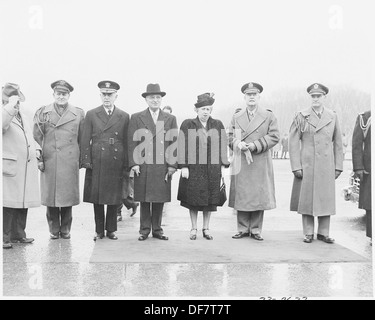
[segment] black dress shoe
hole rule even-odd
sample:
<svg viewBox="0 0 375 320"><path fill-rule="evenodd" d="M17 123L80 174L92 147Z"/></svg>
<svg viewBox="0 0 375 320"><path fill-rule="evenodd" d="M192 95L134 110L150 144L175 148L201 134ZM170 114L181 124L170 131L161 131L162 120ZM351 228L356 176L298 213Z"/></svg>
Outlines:
<svg viewBox="0 0 375 320"><path fill-rule="evenodd" d="M140 235L138 239L139 241L143 241L147 239L149 237L145 235Z"/></svg>
<svg viewBox="0 0 375 320"><path fill-rule="evenodd" d="M308 243L312 243L314 236L315 235L305 235L303 241L303 242Z"/></svg>
<svg viewBox="0 0 375 320"><path fill-rule="evenodd" d="M137 212L137 209L139 205L139 203L135 203L133 207L132 208L132 212L130 216L130 217L134 216Z"/></svg>
<svg viewBox="0 0 375 320"><path fill-rule="evenodd" d="M101 239L105 238L104 237L104 234L100 233L97 233L93 240L95 241Z"/></svg>
<svg viewBox="0 0 375 320"><path fill-rule="evenodd" d="M55 240L59 239L59 235L51 234L50 235L50 239Z"/></svg>
<svg viewBox="0 0 375 320"><path fill-rule="evenodd" d="M153 237L161 240L168 240L169 238L167 236L163 235L154 234Z"/></svg>
<svg viewBox="0 0 375 320"><path fill-rule="evenodd" d="M67 234L62 233L60 234L62 239L70 239L71 237L70 233L65 233Z"/></svg>
<svg viewBox="0 0 375 320"><path fill-rule="evenodd" d="M118 240L118 238L115 233L116 232L107 232L107 237L112 240Z"/></svg>
<svg viewBox="0 0 375 320"><path fill-rule="evenodd" d="M18 239L12 239L11 242L14 243L30 244L35 241L34 240L33 238L20 238Z"/></svg>
<svg viewBox="0 0 375 320"><path fill-rule="evenodd" d="M234 239L240 239L244 237L249 237L250 235L249 233L239 232L233 236L231 237Z"/></svg>
<svg viewBox="0 0 375 320"><path fill-rule="evenodd" d="M8 243L3 243L3 249L11 249L13 247L11 243L7 242Z"/></svg>
<svg viewBox="0 0 375 320"><path fill-rule="evenodd" d="M258 241L263 241L264 240L262 236L259 234L251 234L250 237Z"/></svg>
<svg viewBox="0 0 375 320"><path fill-rule="evenodd" d="M326 236L318 234L317 235L317 239L325 242L331 244L332 244L336 241L334 239L329 237L330 236Z"/></svg>

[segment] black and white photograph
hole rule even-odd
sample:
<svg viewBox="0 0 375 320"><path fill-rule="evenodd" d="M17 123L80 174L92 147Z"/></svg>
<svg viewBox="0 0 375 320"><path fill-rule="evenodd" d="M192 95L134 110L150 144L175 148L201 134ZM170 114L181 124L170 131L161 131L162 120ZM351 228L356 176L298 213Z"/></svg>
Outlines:
<svg viewBox="0 0 375 320"><path fill-rule="evenodd" d="M134 300L137 317L233 316L237 313L250 312L240 302L251 300L374 300L374 269L372 259L371 125L374 61L373 8L369 0L260 1L248 0L146 0L134 1L106 0L0 0L2 116L2 216L3 244L1 270L2 300Z"/></svg>

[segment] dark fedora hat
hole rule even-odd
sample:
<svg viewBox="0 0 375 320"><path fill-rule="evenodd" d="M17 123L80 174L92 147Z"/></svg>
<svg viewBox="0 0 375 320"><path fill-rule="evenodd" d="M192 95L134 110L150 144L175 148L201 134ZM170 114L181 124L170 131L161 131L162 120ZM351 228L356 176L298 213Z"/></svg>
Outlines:
<svg viewBox="0 0 375 320"><path fill-rule="evenodd" d="M200 95L197 98L197 103L195 103L195 107L198 108L206 106L212 106L215 100L213 97L214 95L214 93L205 93Z"/></svg>
<svg viewBox="0 0 375 320"><path fill-rule="evenodd" d="M10 96L15 96L15 95L19 96L21 102L25 101L25 97L21 91L20 92L20 88L18 84L10 83L6 83L2 88L2 100L8 101Z"/></svg>
<svg viewBox="0 0 375 320"><path fill-rule="evenodd" d="M161 91L160 88L159 84L148 84L146 90L146 92L142 93L142 97L144 97L144 98L149 95L154 95L158 94L162 96L163 98L166 94L166 93Z"/></svg>

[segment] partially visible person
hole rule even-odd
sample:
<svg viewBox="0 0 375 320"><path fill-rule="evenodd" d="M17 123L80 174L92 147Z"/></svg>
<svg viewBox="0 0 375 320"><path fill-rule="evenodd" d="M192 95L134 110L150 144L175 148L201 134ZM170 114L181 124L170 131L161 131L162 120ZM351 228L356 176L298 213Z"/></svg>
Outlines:
<svg viewBox="0 0 375 320"><path fill-rule="evenodd" d="M42 153L38 164L40 171L41 191L42 205L46 206L46 214L51 239L70 239L71 235L72 215L72 207L80 203L79 191L80 137L82 133L85 113L81 108L76 107L69 103L70 94L75 89L66 80L59 80L52 83L53 94L54 102L38 109L35 114L34 119L34 127L33 132L34 138L42 148Z"/></svg>
<svg viewBox="0 0 375 320"><path fill-rule="evenodd" d="M287 158L288 148L288 135L286 132L281 140L282 151L281 156L282 159L286 159Z"/></svg>
<svg viewBox="0 0 375 320"><path fill-rule="evenodd" d="M202 231L204 239L211 240L214 239L209 230L211 212L217 211L220 199L220 189L222 176L222 172L225 167L229 167L229 162L227 156L227 139L224 126L222 122L211 117L214 101L213 94L207 93L198 96L197 102L195 105L196 118L184 120L181 126L178 141L178 162L181 173L177 199L181 201L181 206L189 209L191 222L190 240L196 240L197 236L197 219L199 210L203 212L203 226Z"/></svg>
<svg viewBox="0 0 375 320"><path fill-rule="evenodd" d="M172 107L168 105L167 105L165 106L164 106L162 110L165 112L167 112L171 114L172 114Z"/></svg>
<svg viewBox="0 0 375 320"><path fill-rule="evenodd" d="M331 244L335 241L330 235L330 217L336 213L335 181L340 175L343 170L342 136L337 114L325 106L325 100L329 90L325 85L314 83L308 87L307 91L311 98L311 106L304 110L297 112L292 122L289 135L289 149L291 168L294 175L294 179L290 207L291 211L296 211L302 215L303 242L310 243L314 240L314 229L315 217L318 221L317 239Z"/></svg>
<svg viewBox="0 0 375 320"><path fill-rule="evenodd" d="M35 239L26 237L26 227L28 208L40 207L40 198L38 178L38 170L37 157L40 157L41 152L39 146L36 145L32 135L32 123L26 116L22 110L21 102L25 102L25 97L21 91L19 85L12 83L6 83L2 88L2 152L3 162L2 166L3 172L3 198L2 202L3 208L3 249L12 249L12 243L32 243Z"/></svg>
<svg viewBox="0 0 375 320"><path fill-rule="evenodd" d="M281 149L281 145L282 144L278 143L272 148L272 156L274 159L278 159L279 157L279 153Z"/></svg>
<svg viewBox="0 0 375 320"><path fill-rule="evenodd" d="M84 202L94 203L95 229L96 233L94 241L104 238L106 230L106 236L112 240L117 240L117 211L122 201L122 193L123 177L128 168L127 138L129 121L129 115L124 111L115 105L120 85L113 81L104 80L98 83L102 105L87 112L84 122L84 127L81 142L81 166L86 169L83 199ZM107 209L105 214L105 205L107 205Z"/></svg>
<svg viewBox="0 0 375 320"><path fill-rule="evenodd" d="M343 158L345 161L345 156L347 151L348 143L349 145L348 137L345 132L344 134L343 132L342 136L343 150Z"/></svg>
<svg viewBox="0 0 375 320"><path fill-rule="evenodd" d="M130 217L132 217L137 213L137 209L139 205L139 203L134 201L134 176L131 177L129 172L125 172L124 175L122 191L122 202L120 206L118 207L117 212L117 222L122 221L122 208L125 206L128 210L132 209L132 214L131 212Z"/></svg>
<svg viewBox="0 0 375 320"><path fill-rule="evenodd" d="M353 170L356 176L360 178L359 208L366 210L366 236L372 239L372 208L371 195L372 197L371 188L371 109L358 115L356 121L353 132L352 141L352 156Z"/></svg>

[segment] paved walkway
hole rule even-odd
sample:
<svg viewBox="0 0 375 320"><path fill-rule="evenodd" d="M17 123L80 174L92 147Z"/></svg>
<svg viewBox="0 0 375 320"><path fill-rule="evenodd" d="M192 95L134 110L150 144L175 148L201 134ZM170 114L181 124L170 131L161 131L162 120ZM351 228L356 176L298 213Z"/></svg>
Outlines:
<svg viewBox="0 0 375 320"><path fill-rule="evenodd" d="M324 263L320 261L305 263L278 262L274 263L232 263L228 262L206 263L203 256L200 263L186 263L186 257L179 263L94 263L90 261L95 245L93 240L94 222L91 204L83 203L73 209L74 217L71 240L49 240L44 207L30 210L27 229L28 235L37 239L33 245L15 245L15 249L3 251L3 297L65 297L166 298L248 298L257 299L261 297L358 298L366 298L373 297L373 281L372 250L369 239L365 237L364 211L357 209L355 204L344 201L340 190L347 184L351 165L351 161L345 161L345 171L337 181L337 215L331 219L331 236L335 238L337 243L364 257L367 261L353 262L334 262ZM301 219L299 215L288 210L292 179L288 160L274 160L276 185L277 209L265 212L264 233L277 233L282 241L289 233L284 231L292 231L301 230ZM178 232L180 237L186 234L186 242L181 241L181 245L191 246L189 238L190 220L187 210L179 206L177 200L167 205L163 222L165 234ZM228 242L233 240L229 237L236 232L236 217L231 208L224 207L212 215L211 230L213 235L228 234ZM139 213L130 218L130 212L123 210L123 221L119 223L119 230L130 230L136 237L139 224ZM176 199L178 179L175 175L172 198ZM198 239L200 245L205 246L205 240ZM249 239L241 239L240 241L252 241Z"/></svg>

